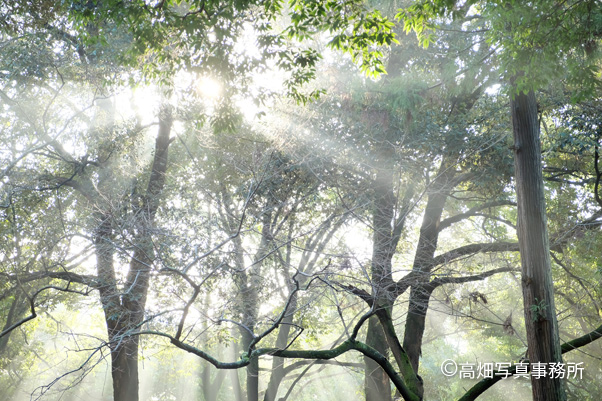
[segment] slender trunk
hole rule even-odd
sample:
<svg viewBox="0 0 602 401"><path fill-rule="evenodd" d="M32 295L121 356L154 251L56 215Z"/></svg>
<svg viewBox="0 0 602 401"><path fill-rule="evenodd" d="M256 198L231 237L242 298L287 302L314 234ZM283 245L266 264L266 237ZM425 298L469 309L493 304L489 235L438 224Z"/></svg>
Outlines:
<svg viewBox="0 0 602 401"><path fill-rule="evenodd" d="M7 316L5 324L1 331L3 331L7 329L15 323L28 309L29 305L26 299L17 291L16 291ZM4 352L5 353L8 346L10 336L12 332L9 332L0 338L0 356L4 356Z"/></svg>
<svg viewBox="0 0 602 401"><path fill-rule="evenodd" d="M118 339L121 323L125 316L122 309L120 296L116 282L113 257L115 250L112 240L112 215L98 213L97 218L100 222L95 234L95 250L97 261L97 275L101 284L99 288L101 302L103 307L111 352L111 371L113 382L114 401L126 400L133 396L137 400L137 393L127 384L132 382L131 375L137 373L130 370L127 363L126 353L133 350L123 341L120 345Z"/></svg>
<svg viewBox="0 0 602 401"><path fill-rule="evenodd" d="M239 305L241 317L241 322L244 327L240 327L241 341L242 347L244 352L248 352L250 346L253 340L253 335L255 328L258 303L258 288L252 284L253 280L249 275L244 267L243 251L242 242L238 236L233 241L237 250L236 255L238 271L236 277L238 288ZM259 401L259 395L258 360L254 359L246 368L246 391L247 401Z"/></svg>
<svg viewBox="0 0 602 401"><path fill-rule="evenodd" d="M516 94L510 101L514 137L515 169L518 206L518 234L522 271L522 285L529 360L531 364L538 362L548 364L552 362L562 362L561 351L554 300L545 206L544 188L542 174L537 104L534 92ZM538 378L531 376L533 401L546 401L567 400L563 380L550 378Z"/></svg>
<svg viewBox="0 0 602 401"><path fill-rule="evenodd" d="M365 377L365 393L366 401L388 401L392 400L392 395L390 379L386 373L377 362L370 358L364 356L364 361L366 366ZM375 316L368 320L368 329L366 339L366 344L377 350L381 354L386 356L388 351L388 346L384 331L378 320Z"/></svg>
<svg viewBox="0 0 602 401"><path fill-rule="evenodd" d="M230 380L232 385L232 391L234 395L233 398L234 401L244 401L244 398L240 381L239 374L238 375L239 369L229 369ZM238 346L236 342L234 342L232 348L232 356L236 358L239 357L239 351ZM231 334L234 335L234 332Z"/></svg>
<svg viewBox="0 0 602 401"><path fill-rule="evenodd" d="M114 217L111 212L97 214L99 225L95 234L95 249L97 260L97 272L100 283L99 292L105 315L111 354L114 401L139 401L138 359L139 339L133 333L138 330L144 318L145 306L150 280L151 267L154 259L153 245L151 236L155 215L159 205L161 193L164 187L172 120L169 106L161 109L159 129L156 141L155 154L147 189L136 216L139 222L138 231L134 241L135 250L130 263L130 267L123 292L117 286L114 263L115 248L112 242Z"/></svg>
<svg viewBox="0 0 602 401"><path fill-rule="evenodd" d="M244 327L241 327L242 343L244 351L248 352L251 344L254 338L254 332L257 322L257 315L259 307L259 299L261 287L261 272L264 260L269 252L268 248L271 243L271 210L273 205L268 204L265 210L267 210L262 217L262 234L261 241L254 256L253 263L250 269L245 269L244 260L244 249L239 235L234 240L236 250L237 266L239 270L237 277L239 288L240 305L242 318L242 323ZM259 361L255 357L246 368L247 384L246 382L247 401L259 401ZM232 226L238 225L238 222L232 222ZM225 193L225 197L229 199L229 194Z"/></svg>
<svg viewBox="0 0 602 401"><path fill-rule="evenodd" d="M211 373L213 369L210 364L206 363L201 373L202 385L203 396L205 401L216 401L221 387L225 379L226 375L226 370L221 369L217 370L216 376L212 382L211 377Z"/></svg>
<svg viewBox="0 0 602 401"><path fill-rule="evenodd" d="M418 374L426 317L431 293L426 289L430 280L430 274L432 267L432 263L437 246L439 234L439 225L443 211L450 189L448 184L452 174L446 163L442 163L438 177L434 180L428 198L422 223L413 266L413 272L416 276L416 282L411 286L408 310L405 326L403 345L414 371ZM418 385L418 396L422 398L422 386Z"/></svg>
<svg viewBox="0 0 602 401"><path fill-rule="evenodd" d="M266 392L264 397L264 401L275 401L280 384L284 378L285 374L284 367L284 359L279 357L274 357L272 361L272 371ZM283 349L287 346L288 341L291 329L291 325L293 320L293 315L297 308L297 298L296 294L293 294L289 307L289 313L284 317L281 325L280 326L276 343L276 348Z"/></svg>
<svg viewBox="0 0 602 401"><path fill-rule="evenodd" d="M254 358L251 362L246 369L246 385L247 401L259 401L259 373L258 358ZM250 344L253 339L250 333L245 330L241 333L243 338L242 341L243 349L247 350Z"/></svg>
<svg viewBox="0 0 602 401"><path fill-rule="evenodd" d="M388 294L394 283L392 278L391 261L395 247L392 230L393 226L395 206L395 197L393 191L393 174L391 167L388 164L378 171L374 187L373 216L373 244L371 269L372 295L375 308L388 303ZM387 401L392 399L391 384L387 375L381 367L370 358L365 357L366 370L365 375L365 389L366 401ZM366 343L386 357L388 351L388 345L385 335L377 317L373 317L369 320L366 339Z"/></svg>
<svg viewBox="0 0 602 401"><path fill-rule="evenodd" d="M425 324L430 295L420 284L416 284L411 287L408 311L409 310L406 320L403 347L407 353L414 371L418 372L421 349L425 328Z"/></svg>

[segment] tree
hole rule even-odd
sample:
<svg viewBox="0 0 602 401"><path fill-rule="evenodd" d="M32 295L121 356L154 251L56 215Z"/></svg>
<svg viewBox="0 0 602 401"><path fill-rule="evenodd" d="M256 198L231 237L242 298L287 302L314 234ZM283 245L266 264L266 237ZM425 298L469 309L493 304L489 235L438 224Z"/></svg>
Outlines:
<svg viewBox="0 0 602 401"><path fill-rule="evenodd" d="M514 136L515 166L519 218L518 225L518 234L521 254L525 316L527 327L530 360L546 363L562 362L554 302L542 176L537 103L533 89L542 85L549 77L539 72L537 76L533 73L543 62L549 65L564 61L575 67L579 61L579 56L562 60L558 54L561 50L571 49L591 40L591 34L597 30L591 17L594 12L590 4L583 6L562 5L561 9L570 11L560 18L557 5L538 3L537 11L518 3L512 3L500 8L484 2L481 7L486 15L491 17L491 39L502 47L502 63L507 75L511 77L510 102ZM423 27L418 25L421 19L443 14L454 5L439 1L432 8L425 7L426 3L419 3L399 16L408 17L406 28L415 30L421 35ZM537 380L532 378L533 397L538 400L566 399L562 381L558 379ZM581 22L577 29L573 27L570 35L557 35L554 41L549 41L550 36L560 32L565 24L577 21Z"/></svg>
<svg viewBox="0 0 602 401"><path fill-rule="evenodd" d="M523 293L529 349L529 360L547 363L557 363L562 361L554 301L554 293L551 272L550 253L544 195L539 134L539 124L535 96L532 91L526 94L523 92L516 95L511 101L513 127L518 206L518 235L521 254ZM562 380L541 380L532 379L533 395L535 400L554 399L562 400L566 398Z"/></svg>
<svg viewBox="0 0 602 401"><path fill-rule="evenodd" d="M16 16L14 32L4 26L5 46L2 119L7 132L3 189L8 187L4 229L9 239L3 258L13 264L2 272L8 283L2 297L6 317L2 339L37 318L40 311L67 300L66 294L85 295L99 291L108 335L91 353L110 348L115 399L138 398L138 353L148 339L162 339L206 361L202 375L204 397L215 399L227 376L219 371L212 381L209 364L221 369L246 369L247 399L275 399L286 378L295 378L284 399L295 385L336 358L342 366L357 368L358 363L342 355L355 350L365 358L364 385L367 400L392 399L390 381L403 399L420 399L428 385L418 375L430 310L446 290L512 271L512 260L502 267L486 261L483 254L515 252L519 244L513 241L513 198L508 188L510 166L500 99L487 93L500 72L515 79L514 105L529 99L526 115L531 135L536 131L537 113L528 90L529 65L512 70L495 58L525 45L504 40L505 29L516 25L519 33L531 26L531 21L509 18L520 14L520 4L485 22L473 13L482 6L487 19L494 9L472 2L453 10L456 21L443 18L430 48L419 50L410 37L388 53L380 47L396 42L393 24L385 14L360 2L297 2L284 9L281 3L127 3L109 1L65 5L5 6ZM323 92L318 88L304 93L299 86L315 77L320 53L305 47L308 38L328 30L330 47L351 53L352 60L373 78L384 71L383 57L388 56L389 77L376 82L361 82L355 90L329 82L332 96L292 117L289 130L245 126L236 102L256 91L260 102L267 99L264 88L256 89L253 75L276 63L284 71L285 91L300 104ZM144 79L158 83L177 106L164 105L149 128L138 119L121 120L118 91ZM199 99L191 79L182 85L181 76L195 73L221 79L224 94L213 100ZM371 251L367 261L346 247L342 227L369 232ZM556 215L551 241L557 250L584 234ZM95 272L70 257L81 245L64 238L83 238L86 252L96 252ZM552 303L526 303L526 323L540 324ZM600 223L595 214L583 220L590 203L575 210L572 221L596 228ZM259 55L239 49L249 29L257 38ZM503 37L489 46L503 45L501 52L485 45L485 28ZM53 226L48 233L36 231L28 213ZM468 295L468 304L486 304L488 296L476 290ZM325 71L352 67L340 59L319 65ZM595 170L594 199L599 199L598 156L594 145ZM241 338L241 349L235 351L217 346ZM486 380L465 395L470 399L493 382ZM274 32L282 16L291 18L282 35ZM562 349L592 341L599 335L593 332ZM233 392L243 398L237 373L231 376ZM515 331L511 320L495 317L506 332ZM266 357L271 357L270 379L262 380ZM553 191L540 191L538 201L557 198ZM567 111L564 99L551 109L561 114ZM33 52L19 35L35 37ZM425 9L429 17L440 14L440 9ZM406 326L403 338L398 335L401 321ZM569 263L555 254L557 266ZM82 86L96 94L77 93ZM563 298L569 304L576 299L569 294ZM41 53L44 64L32 62ZM409 9L414 17L425 10ZM13 57L25 68L15 68Z"/></svg>

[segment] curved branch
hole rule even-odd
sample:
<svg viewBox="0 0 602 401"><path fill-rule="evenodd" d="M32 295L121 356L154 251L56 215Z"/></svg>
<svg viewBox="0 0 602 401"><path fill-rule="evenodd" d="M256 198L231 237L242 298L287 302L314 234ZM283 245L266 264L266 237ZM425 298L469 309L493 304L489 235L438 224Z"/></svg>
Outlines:
<svg viewBox="0 0 602 401"><path fill-rule="evenodd" d="M441 231L455 223L456 223L473 216L476 216L478 212L482 211L489 208L501 206L516 206L516 203L508 200L500 200L498 201L488 202L470 209L467 212L455 215L441 221L438 227L438 230Z"/></svg>
<svg viewBox="0 0 602 401"><path fill-rule="evenodd" d="M504 375L496 376L497 371L493 371L493 377L483 379L476 384L465 393L458 401L472 401L474 400L500 380L506 375L504 370ZM602 325L593 331L561 345L561 350L562 354L584 346L602 337ZM509 376L516 374L516 365L512 365L508 370Z"/></svg>
<svg viewBox="0 0 602 401"><path fill-rule="evenodd" d="M463 257L470 256L479 253L502 252L519 252L518 242L509 242L499 241L501 242L485 243L479 243L471 244L459 247L439 255L433 258L431 267L437 266L443 264L452 262Z"/></svg>
<svg viewBox="0 0 602 401"><path fill-rule="evenodd" d="M24 275L0 273L0 275L5 277L7 281L16 281L22 283L32 282L33 281L48 278L58 279L85 285L95 289L101 287L98 277L93 275L83 275L67 271L42 271Z"/></svg>
<svg viewBox="0 0 602 401"><path fill-rule="evenodd" d="M35 300L38 295L42 292L49 289L54 289L63 292L76 293L82 295L88 295L88 291L81 291L69 289L69 283L65 288L51 285L46 286L39 289L31 296L27 295L30 305L30 315L9 326L0 333L0 338L6 335L15 329L26 323L31 320L35 319L37 317L37 313L35 309Z"/></svg>
<svg viewBox="0 0 602 401"><path fill-rule="evenodd" d="M433 290L438 287L442 285L449 284L457 284L470 282L475 281L482 280L495 274L503 272L508 272L516 270L508 266L501 268L490 270L476 275L455 277L449 276L436 278L429 283L429 287L432 287Z"/></svg>
<svg viewBox="0 0 602 401"><path fill-rule="evenodd" d="M351 338L342 343L338 346L329 350L286 350L271 348L261 348L253 350L251 353L243 353L238 361L232 362L223 362L218 360L209 354L191 345L185 343L168 334L155 331L141 331L127 333L128 336L145 334L160 336L169 339L172 344L181 349L200 357L219 369L239 369L248 366L252 361L265 355L275 356L283 358L308 359L321 360L329 360L338 357L351 350L357 351L379 364L390 378L404 399L408 401L418 401L421 399L417 395L410 391L401 377L395 370L393 366L385 356L366 344Z"/></svg>

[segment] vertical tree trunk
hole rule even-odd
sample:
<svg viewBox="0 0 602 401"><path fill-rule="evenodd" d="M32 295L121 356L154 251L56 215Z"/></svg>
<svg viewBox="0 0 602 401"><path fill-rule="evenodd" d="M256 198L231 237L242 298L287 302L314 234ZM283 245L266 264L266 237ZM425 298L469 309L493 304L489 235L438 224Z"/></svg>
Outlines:
<svg viewBox="0 0 602 401"><path fill-rule="evenodd" d="M392 278L391 261L395 246L392 232L395 207L395 196L393 192L393 173L390 164L389 151L385 151L386 162L378 171L374 185L373 216L373 244L371 270L372 296L375 307L389 304L388 294L394 283ZM382 368L370 358L365 357L366 370L365 375L365 389L366 401L388 401L392 399L391 386L390 380ZM385 335L377 317L375 316L369 319L366 339L366 343L375 349L383 355L388 355L388 345Z"/></svg>
<svg viewBox="0 0 602 401"><path fill-rule="evenodd" d="M138 362L138 336L124 338L121 343L111 354L112 358L112 372L114 396L114 401L136 401L139 399Z"/></svg>
<svg viewBox="0 0 602 401"><path fill-rule="evenodd" d="M554 301L545 206L544 188L542 175L537 104L534 92L516 94L510 101L514 139L516 185L518 205L518 235L521 260L524 309L528 346L528 354L531 364L538 362L546 363L562 361L556 314ZM532 376L533 401L546 401L567 400L562 379L541 378L537 379Z"/></svg>
<svg viewBox="0 0 602 401"><path fill-rule="evenodd" d="M426 317L430 298L430 294L423 288L421 284L411 286L408 310L405 327L403 346L410 360L410 362L415 372L418 372L421 349L425 327Z"/></svg>
<svg viewBox="0 0 602 401"><path fill-rule="evenodd" d="M266 392L264 397L264 401L275 401L280 384L284 378L284 358L274 357L272 364L272 371ZM276 348L283 349L287 346L289 336L291 329L291 325L293 321L293 315L297 308L297 298L296 294L293 294L289 307L289 312L283 319L282 324L280 325L276 344Z"/></svg>
<svg viewBox="0 0 602 401"><path fill-rule="evenodd" d="M160 122L155 147L155 152L147 188L140 207L136 211L136 217L139 222L138 230L134 242L135 249L131 260L126 282L123 291L119 291L115 275L114 258L115 248L112 242L114 217L111 210L97 214L99 225L95 234L95 251L97 259L97 274L101 284L99 289L101 301L104 310L111 352L114 401L139 401L138 358L139 338L134 335L144 318L145 307L150 280L151 267L154 259L154 253L151 235L155 217L165 183L172 119L171 110L168 106L162 108L159 118Z"/></svg>
<svg viewBox="0 0 602 401"><path fill-rule="evenodd" d="M243 256L244 252L241 239L238 235L233 241L236 249L236 263L238 270L235 278L238 288L238 300L242 325L245 327L240 327L241 341L243 352L248 352L250 346L253 340L254 332L257 318L258 300L258 287L253 285L253 280L248 273L245 267ZM247 401L259 401L259 379L258 375L259 371L258 362L255 358L246 368L246 393Z"/></svg>
<svg viewBox="0 0 602 401"><path fill-rule="evenodd" d="M226 370L220 369L217 370L216 375L213 381L211 379L211 373L213 369L213 366L207 363L206 363L202 370L201 376L202 386L202 390L204 398L204 401L216 401L218 397L221 388L226 376Z"/></svg>
<svg viewBox="0 0 602 401"><path fill-rule="evenodd" d="M247 401L259 401L259 373L258 358L254 358L251 362L246 369L246 385ZM253 339L250 333L249 334L246 330L242 332L242 343L245 353Z"/></svg>
<svg viewBox="0 0 602 401"><path fill-rule="evenodd" d="M392 395L390 379L380 365L370 358L365 357L364 360L366 366L365 377L365 393L366 401L388 401L392 400ZM368 322L368 329L366 339L366 344L372 347L383 355L387 355L388 347L387 341L382 327L379 322L377 316L372 316Z"/></svg>
<svg viewBox="0 0 602 401"><path fill-rule="evenodd" d="M253 266L249 269L245 269L244 254L244 248L240 236L236 236L233 240L236 251L236 264L238 271L235 278L238 289L238 300L242 323L244 327L240 328L243 350L247 353L254 338L254 331L256 327L261 285L261 271L265 257L269 252L268 248L271 243L271 211L273 205L268 204L262 218L262 235L261 240L253 259ZM246 385L247 401L259 401L259 362L255 357L246 368ZM231 198L228 190L224 187L222 193L226 208L230 210L228 215L233 216ZM227 223L233 228L238 226L240 221L236 218Z"/></svg>
<svg viewBox="0 0 602 401"><path fill-rule="evenodd" d="M229 372L233 395L231 398L234 401L244 401L244 398L240 381L238 371L239 373L239 369L230 369ZM235 341L232 345L232 357L236 358L239 357L239 352L238 345ZM232 331L231 335L234 336L234 331Z"/></svg>
<svg viewBox="0 0 602 401"><path fill-rule="evenodd" d="M432 267L432 263L438 242L439 232L439 225L445 204L450 190L449 182L452 178L453 172L446 163L442 163L437 177L431 185L422 223L413 266L413 272L417 280L411 286L409 303L404 335L403 347L409 358L414 371L418 374L419 365L426 318L431 293L427 289ZM419 397L422 397L422 388L419 387Z"/></svg>

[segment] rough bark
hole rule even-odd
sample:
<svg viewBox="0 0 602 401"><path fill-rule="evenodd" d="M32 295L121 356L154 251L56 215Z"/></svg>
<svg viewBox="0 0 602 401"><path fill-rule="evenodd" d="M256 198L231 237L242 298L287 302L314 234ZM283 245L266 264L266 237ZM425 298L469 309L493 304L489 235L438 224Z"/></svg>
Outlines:
<svg viewBox="0 0 602 401"><path fill-rule="evenodd" d="M388 292L394 287L391 271L391 260L394 253L395 244L392 233L392 225L394 220L395 198L393 191L393 178L392 169L385 166L378 171L374 185L373 216L373 244L371 270L373 308L382 305L389 305L391 301L388 296ZM373 359L365 357L366 368L365 373L365 391L366 401L387 401L392 399L390 380L384 371ZM366 344L375 349L382 355L388 355L388 346L385 335L377 317L373 317L369 320L366 338Z"/></svg>
<svg viewBox="0 0 602 401"><path fill-rule="evenodd" d="M412 272L415 276L415 280L411 287L408 311L405 327L403 346L409 358L415 372L418 372L427 311L431 293L428 289L431 269L434 265L434 255L437 248L439 233L439 225L444 207L451 188L450 182L452 172L444 162L439 170L439 175L433 182L428 198L420 231Z"/></svg>
<svg viewBox="0 0 602 401"><path fill-rule="evenodd" d="M542 174L537 104L535 94L531 91L518 93L510 100L514 140L516 186L518 203L518 234L521 259L523 296L529 360L533 363L538 362L548 363L562 361L552 282L549 244L546 216L544 190ZM538 378L531 377L533 400L538 401L567 400L562 379Z"/></svg>
<svg viewBox="0 0 602 401"><path fill-rule="evenodd" d="M383 401L392 400L391 387L390 380L386 373L378 363L369 357L365 355L365 393L366 401ZM387 355L388 349L386 337L380 324L377 317L371 317L368 323L368 329L366 339L366 344L375 349L380 355Z"/></svg>
<svg viewBox="0 0 602 401"><path fill-rule="evenodd" d="M110 346L114 397L114 401L135 401L139 400L138 387L138 358L139 336L131 336L139 327L143 320L154 254L151 236L155 217L160 201L161 193L164 187L172 122L171 109L165 106L161 111L159 127L149 181L142 203L136 211L137 231L133 242L134 252L130 262L130 266L123 292L118 289L115 272L114 259L115 248L112 241L114 217L110 211L96 214L99 224L95 234L95 251L97 259L97 270L101 302L104 310Z"/></svg>

